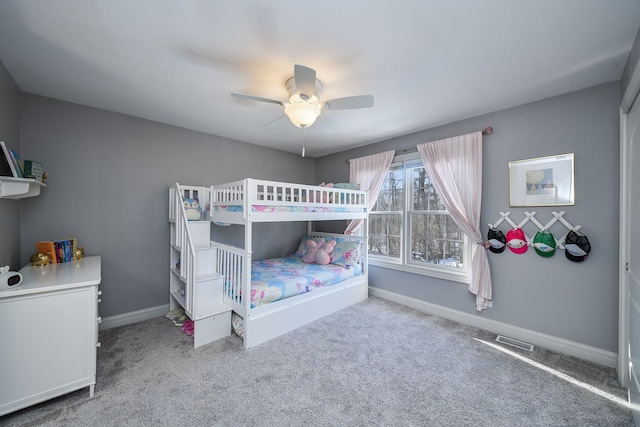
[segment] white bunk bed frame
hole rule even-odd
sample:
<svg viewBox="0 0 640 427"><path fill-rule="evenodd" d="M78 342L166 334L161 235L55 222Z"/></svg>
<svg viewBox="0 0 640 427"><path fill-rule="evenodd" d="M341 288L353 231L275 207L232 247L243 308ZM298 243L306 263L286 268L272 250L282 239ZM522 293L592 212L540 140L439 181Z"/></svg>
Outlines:
<svg viewBox="0 0 640 427"><path fill-rule="evenodd" d="M213 241L209 243L216 251L214 271L224 278L223 303L243 318L245 349L253 347L368 298L367 234L368 224L367 192L252 179L248 178L240 181L206 187L175 186L178 194L182 188L198 189L201 201L206 200L209 204L208 214L214 223L244 225L244 249ZM361 258L362 274L346 281L262 306L251 308L250 301L251 289L252 227L253 222L288 222L307 221L308 236L322 236L356 240L362 243ZM193 276L190 272L196 269L188 223L182 214L184 209L179 197L171 197L170 219L174 214L178 239L184 241L183 246L190 249L182 261L188 287L193 288ZM316 232L312 231L314 221L345 220L358 219L363 220L361 236ZM252 210L255 205L271 208L292 207L306 211L269 211L269 209ZM221 210L222 206L242 206L235 211ZM201 301L193 300L192 305L208 305ZM197 298L194 292L188 292L189 298ZM344 211L336 213L335 207Z"/></svg>
<svg viewBox="0 0 640 427"><path fill-rule="evenodd" d="M244 347L248 349L368 298L367 241L367 192L251 179L246 179L236 182L211 186L210 213L212 221L243 225L245 234L244 249L213 242L218 249L216 270L224 277L225 285L223 302L244 319ZM287 222L292 221L308 221L308 235L346 238L362 241L361 261L362 275L346 281L310 292L254 308L250 308L250 299L241 296L251 296L252 226L253 222ZM339 234L312 232L312 221L362 219L364 236L351 236ZM314 212L268 212L251 210L254 205L274 207L283 206L318 209ZM242 211L233 212L216 210L217 206L242 205ZM355 209L350 212L321 212L326 208Z"/></svg>

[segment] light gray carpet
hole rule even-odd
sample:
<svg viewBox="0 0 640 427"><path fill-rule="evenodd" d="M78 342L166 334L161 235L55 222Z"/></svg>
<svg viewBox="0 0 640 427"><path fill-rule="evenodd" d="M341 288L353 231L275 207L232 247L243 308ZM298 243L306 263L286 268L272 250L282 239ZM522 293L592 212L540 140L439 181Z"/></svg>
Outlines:
<svg viewBox="0 0 640 427"><path fill-rule="evenodd" d="M100 332L102 346L98 352L98 372L95 398L88 399L88 388L0 418L0 424L8 426L197 426L537 426L634 426L629 409L614 400L625 401L625 392L617 384L614 370L537 348L533 353L504 346L518 354L534 359L616 397L611 400L540 369L479 341L495 342L495 335L413 310L372 296L368 300L247 351L243 350L241 340L235 335L197 349L192 348L191 339L163 317Z"/></svg>

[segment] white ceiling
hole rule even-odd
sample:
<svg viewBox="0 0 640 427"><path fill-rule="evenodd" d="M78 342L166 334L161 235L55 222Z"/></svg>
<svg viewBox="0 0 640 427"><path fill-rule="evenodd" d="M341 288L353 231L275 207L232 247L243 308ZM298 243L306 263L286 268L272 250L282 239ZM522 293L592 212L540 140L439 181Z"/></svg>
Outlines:
<svg viewBox="0 0 640 427"><path fill-rule="evenodd" d="M316 123L306 130L307 155L316 157L610 81L619 80L640 23L640 0L329 0L317 1L235 0L1 0L0 5L0 59L22 91L109 110L300 154L303 132L289 122L279 105L231 98L231 91L286 101L285 81L293 75L294 63L314 68L324 87L320 100L372 93L376 102L371 109L324 111Z"/></svg>

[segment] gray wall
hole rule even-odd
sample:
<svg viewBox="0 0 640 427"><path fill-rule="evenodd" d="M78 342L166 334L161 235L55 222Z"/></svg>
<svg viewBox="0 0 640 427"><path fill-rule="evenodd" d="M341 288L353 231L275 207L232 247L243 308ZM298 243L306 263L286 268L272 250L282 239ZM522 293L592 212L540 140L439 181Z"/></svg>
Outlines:
<svg viewBox="0 0 640 427"><path fill-rule="evenodd" d="M466 285L372 266L370 270L370 282L372 286L458 310L617 353L618 316L618 270L619 162L619 120L620 82L614 82L588 89L469 119L318 159L317 170L319 181L336 182L348 179L348 167L344 160L392 149L412 147L416 144L480 130L493 125L494 135L484 137L483 153L483 198L481 222L483 235L487 233L487 224L497 221L500 211L510 211L516 223L524 218L523 210L535 211L543 224L552 218L550 211L566 211L566 220L575 225L581 225L594 248L585 263L571 263L560 250L551 258L542 258L530 249L526 254L516 255L507 251L501 254L489 254L493 283L494 307L477 314L473 298ZM509 208L508 191L508 161L517 160L564 153L575 153L576 206L523 208ZM557 224L550 229L558 238L568 231ZM532 237L537 230L530 222L523 229ZM509 227L504 223L501 227L505 233Z"/></svg>
<svg viewBox="0 0 640 427"><path fill-rule="evenodd" d="M21 263L27 264L37 241L76 237L88 255L102 255L102 296L101 315L105 317L166 304L169 299L168 188L176 182L189 185L210 185L249 177L311 184L315 173L315 160L232 140L226 139L110 112L29 94L23 94L21 112L22 157L41 161L49 176L40 196L22 200ZM289 250L295 245L291 243L272 249L273 243L292 233L304 234L304 227L262 227L257 254Z"/></svg>
<svg viewBox="0 0 640 427"><path fill-rule="evenodd" d="M582 225L594 248L588 260L580 265L568 262L561 252L546 260L531 252L518 256L510 253L490 254L494 289L494 307L477 315L465 285L376 267L371 268L371 284L376 287L473 314L615 352L617 348L617 266L619 119L618 114L620 82L612 83L427 130L315 160L235 141L78 105L19 92L5 68L0 68L0 129L2 138L24 158L42 161L50 176L40 196L19 201L0 200L0 264L17 268L27 263L37 240L77 237L89 255L103 255L103 316L111 316L168 303L167 188L174 183L204 185L249 177L307 183L348 181L348 166L344 160L385 150L413 147L417 144L494 126L495 134L485 137L482 227L498 218L498 211L510 210L518 220L525 209L507 207L508 161L571 152L576 154L576 206L562 207L569 222ZM301 234L304 226L298 223L295 227L257 228L260 255L289 253L296 243L273 244L284 234ZM534 208L543 222L550 217L551 208ZM231 230L217 230L231 240L240 238ZM558 236L567 230L556 226L551 230ZM343 222L333 228L342 230ZM524 228L531 235L531 225Z"/></svg>
<svg viewBox="0 0 640 427"><path fill-rule="evenodd" d="M6 145L20 153L20 115L20 93L18 87L1 62L0 63L0 140L4 141ZM0 199L0 266L9 265L12 270L19 270L22 265L20 261L20 201Z"/></svg>

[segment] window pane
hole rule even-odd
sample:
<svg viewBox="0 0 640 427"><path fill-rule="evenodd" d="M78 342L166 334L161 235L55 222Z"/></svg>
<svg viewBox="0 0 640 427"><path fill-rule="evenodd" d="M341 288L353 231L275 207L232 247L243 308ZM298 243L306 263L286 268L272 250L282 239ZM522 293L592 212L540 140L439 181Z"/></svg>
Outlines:
<svg viewBox="0 0 640 427"><path fill-rule="evenodd" d="M445 237L450 240L454 240L461 241L463 240L463 234L459 227L456 224L451 216L446 215L446 227L447 233Z"/></svg>
<svg viewBox="0 0 640 427"><path fill-rule="evenodd" d="M377 235L384 234L384 215L376 214L370 214L369 219L369 235Z"/></svg>
<svg viewBox="0 0 640 427"><path fill-rule="evenodd" d="M400 258L401 254L401 240L400 236L390 236L389 239L389 252L388 256L391 257L396 258Z"/></svg>
<svg viewBox="0 0 640 427"><path fill-rule="evenodd" d="M413 186L412 190L413 204L413 210L428 210L428 201L430 196L427 189L428 177L424 168L414 168L413 171Z"/></svg>
<svg viewBox="0 0 640 427"><path fill-rule="evenodd" d="M376 211L402 211L404 207L404 170L392 170L388 172L373 210Z"/></svg>
<svg viewBox="0 0 640 427"><path fill-rule="evenodd" d="M450 267L463 268L462 261L462 242L445 241L444 250L444 258L442 261L443 264Z"/></svg>
<svg viewBox="0 0 640 427"><path fill-rule="evenodd" d="M432 184L430 184L430 188L432 192L433 196L430 200L430 210L433 210L446 211L445 207Z"/></svg>
<svg viewBox="0 0 640 427"><path fill-rule="evenodd" d="M369 254L378 255L382 255L386 256L388 253L388 246L386 242L386 236L378 236L370 235L368 240L369 244L368 250Z"/></svg>
<svg viewBox="0 0 640 427"><path fill-rule="evenodd" d="M426 262L428 249L428 242L427 223L425 215L412 215L411 218L411 260L417 261Z"/></svg>
<svg viewBox="0 0 640 427"><path fill-rule="evenodd" d="M437 194L429 177L424 167L413 168L413 210L445 211L446 210L440 198Z"/></svg>
<svg viewBox="0 0 640 427"><path fill-rule="evenodd" d="M441 265L458 268L463 268L462 261L463 240L461 231L455 224L452 219L448 214L413 214L411 218L411 261L420 263Z"/></svg>
<svg viewBox="0 0 640 427"><path fill-rule="evenodd" d="M392 235L399 236L401 233L401 214L371 214L369 218L369 233L376 235Z"/></svg>
<svg viewBox="0 0 640 427"><path fill-rule="evenodd" d="M402 214L370 214L369 219L369 253L376 255L387 256L396 258L400 258L401 238L401 230Z"/></svg>
<svg viewBox="0 0 640 427"><path fill-rule="evenodd" d="M400 258L400 245L401 245L399 236L384 236L377 235L373 236L370 236L368 240L369 242L369 254L389 257L394 258Z"/></svg>
<svg viewBox="0 0 640 427"><path fill-rule="evenodd" d="M425 215L427 219L427 232L430 238L435 238L442 239L446 237L446 215L429 214L431 215Z"/></svg>

